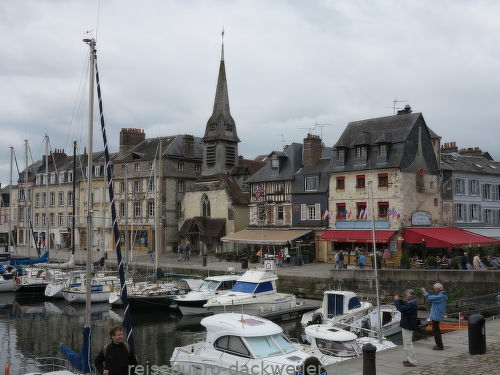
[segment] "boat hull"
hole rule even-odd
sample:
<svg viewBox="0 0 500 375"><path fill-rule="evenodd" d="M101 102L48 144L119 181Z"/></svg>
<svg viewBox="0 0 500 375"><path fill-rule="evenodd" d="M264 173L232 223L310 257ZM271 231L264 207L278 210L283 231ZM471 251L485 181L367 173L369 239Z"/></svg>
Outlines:
<svg viewBox="0 0 500 375"><path fill-rule="evenodd" d="M18 290L19 289L19 285L16 284L14 279L11 279L7 280L0 280L0 293L5 292L14 292Z"/></svg>
<svg viewBox="0 0 500 375"><path fill-rule="evenodd" d="M86 292L78 291L64 291L63 294L64 298L67 302L74 303L86 303ZM108 302L110 292L105 291L101 292L91 292L91 303Z"/></svg>
<svg viewBox="0 0 500 375"><path fill-rule="evenodd" d="M294 296L288 296L290 297L267 298L263 301L252 299L256 302L250 301L235 301L229 304L207 304L206 309L209 313L217 314L234 312L257 316L264 316L271 313L284 312L297 306L296 300Z"/></svg>
<svg viewBox="0 0 500 375"><path fill-rule="evenodd" d="M16 293L23 295L38 296L44 296L44 292L47 285L46 283L42 283L38 284L23 284L19 285L19 287L16 291Z"/></svg>
<svg viewBox="0 0 500 375"><path fill-rule="evenodd" d="M201 315L208 314L212 313L208 311L204 306L207 302L207 300L206 299L202 300L190 300L192 301L181 300L177 299L176 302L178 306L178 307L183 315Z"/></svg>
<svg viewBox="0 0 500 375"><path fill-rule="evenodd" d="M172 296L130 296L129 294L128 299L129 307L132 309L139 310L139 309L143 310L150 309L173 310L177 309L177 305Z"/></svg>

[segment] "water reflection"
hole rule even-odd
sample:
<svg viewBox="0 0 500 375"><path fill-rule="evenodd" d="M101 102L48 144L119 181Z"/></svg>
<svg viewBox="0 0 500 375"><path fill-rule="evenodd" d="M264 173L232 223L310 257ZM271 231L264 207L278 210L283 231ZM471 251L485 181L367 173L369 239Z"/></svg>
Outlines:
<svg viewBox="0 0 500 375"><path fill-rule="evenodd" d="M85 306L70 304L63 301L17 298L13 294L1 293L0 298L0 334L3 339L0 342L0 364L11 363L13 375L27 371L34 371L37 367L36 357L51 356L58 355L59 345L63 343L77 351L81 350L81 333L85 320ZM202 317L189 316L185 317L175 312L157 311L138 311L133 314L134 334L138 360L145 364L167 364L175 346L187 345L192 342L194 334L203 331L200 321ZM91 314L92 332L92 354L94 358L104 344L109 341L109 329L116 324L121 324L123 314L121 310L111 310L108 303L92 304ZM299 340L302 332L300 320L296 319L285 323L280 323L286 334Z"/></svg>

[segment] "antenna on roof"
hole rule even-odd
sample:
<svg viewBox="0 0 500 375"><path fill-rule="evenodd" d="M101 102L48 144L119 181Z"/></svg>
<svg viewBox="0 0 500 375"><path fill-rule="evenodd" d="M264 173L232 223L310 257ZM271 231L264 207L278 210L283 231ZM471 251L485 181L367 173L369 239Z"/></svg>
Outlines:
<svg viewBox="0 0 500 375"><path fill-rule="evenodd" d="M314 127L301 127L296 129L303 129L308 130L308 134L313 134L313 133L315 129Z"/></svg>
<svg viewBox="0 0 500 375"><path fill-rule="evenodd" d="M404 100L400 100L396 97L393 101L393 114L396 115L397 113L397 103L403 103L403 102L407 103L409 101Z"/></svg>
<svg viewBox="0 0 500 375"><path fill-rule="evenodd" d="M279 135L281 138L282 145L282 149L284 149L285 145L285 138L283 133L280 133Z"/></svg>
<svg viewBox="0 0 500 375"><path fill-rule="evenodd" d="M328 126L332 126L335 124L325 124L316 122L315 124L315 128L320 128L320 138L323 139L322 135L323 127Z"/></svg>

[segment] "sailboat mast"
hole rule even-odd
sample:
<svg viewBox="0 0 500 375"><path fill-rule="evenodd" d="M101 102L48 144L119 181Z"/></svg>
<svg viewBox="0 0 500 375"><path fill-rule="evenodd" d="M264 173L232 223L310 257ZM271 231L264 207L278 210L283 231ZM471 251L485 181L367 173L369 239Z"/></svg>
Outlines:
<svg viewBox="0 0 500 375"><path fill-rule="evenodd" d="M49 193L48 189L49 177L48 171L49 159L49 146L48 148L49 139L47 133L45 136L45 173L46 177L45 182L45 192L46 198L45 211L46 223L45 246L45 251L48 252L50 248L50 224L48 208L49 206Z"/></svg>
<svg viewBox="0 0 500 375"><path fill-rule="evenodd" d="M130 235L128 227L129 227L128 212L129 207L128 196L128 167L125 163L124 168L124 186L125 204L125 213L124 217L125 235L125 248L128 253L129 263L132 261L132 251L130 243Z"/></svg>
<svg viewBox="0 0 500 375"><path fill-rule="evenodd" d="M88 177L87 196L87 236L86 240L87 254L86 281L86 307L85 326L90 327L91 288L91 275L92 255L91 251L92 247L92 172L93 136L93 120L94 88L94 77L95 55L95 39L85 39L84 41L89 45L90 49L89 74L89 98L88 121L88 149L87 172Z"/></svg>
<svg viewBox="0 0 500 375"><path fill-rule="evenodd" d="M370 200L371 209L372 239L373 251L374 271L375 275L376 291L377 308L378 330L378 334L380 340L383 336L382 331L382 320L380 306L379 286L378 269L378 263L376 251L375 223L374 215L375 215L373 192L372 181L368 181L369 186Z"/></svg>
<svg viewBox="0 0 500 375"><path fill-rule="evenodd" d="M27 185L28 175L28 140L25 140L25 163L24 184L23 188L24 194L24 217L26 225L24 235L24 241L23 241L25 245L28 245L28 256L31 256L31 248L28 243L29 242L28 223L28 205L27 201L28 191Z"/></svg>
<svg viewBox="0 0 500 375"><path fill-rule="evenodd" d="M158 187L160 183L157 178L158 174L158 166L161 171L162 165L162 157L163 141L160 137L158 153L158 158L159 162L155 159L154 179L155 183L154 186L155 190L154 192L155 196L155 200L154 204L155 206L155 237L155 280L158 281L158 257L160 245L160 230L161 226L159 221L160 215L158 214L159 208L158 201L159 203L158 194L159 190ZM161 173L160 171L160 177Z"/></svg>
<svg viewBox="0 0 500 375"><path fill-rule="evenodd" d="M9 211L8 232L9 230L8 237L8 249L10 254L10 249L11 243L14 244L14 242L12 236L12 218L13 210L12 212L13 204L12 197L13 175L13 148L11 145L10 150L10 175L9 196Z"/></svg>
<svg viewBox="0 0 500 375"><path fill-rule="evenodd" d="M75 213L76 191L76 153L77 143L78 142L74 141L73 148L73 167L72 188L72 236L71 240L72 246L72 253L74 256L75 252Z"/></svg>

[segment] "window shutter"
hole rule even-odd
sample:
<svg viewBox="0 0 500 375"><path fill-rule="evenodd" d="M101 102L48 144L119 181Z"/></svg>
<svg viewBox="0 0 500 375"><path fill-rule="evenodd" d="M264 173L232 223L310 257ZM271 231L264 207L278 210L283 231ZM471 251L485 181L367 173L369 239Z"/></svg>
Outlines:
<svg viewBox="0 0 500 375"><path fill-rule="evenodd" d="M315 220L320 220L321 216L321 212L320 205L321 204L317 203L315 205Z"/></svg>
<svg viewBox="0 0 500 375"><path fill-rule="evenodd" d="M307 206L305 204L301 204L301 220L303 221L307 219Z"/></svg>

